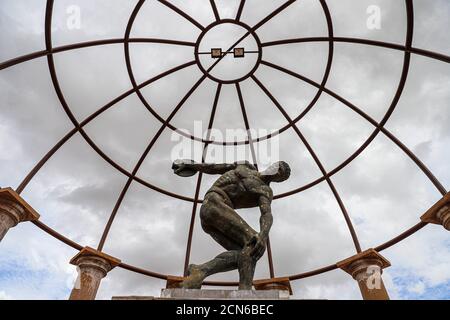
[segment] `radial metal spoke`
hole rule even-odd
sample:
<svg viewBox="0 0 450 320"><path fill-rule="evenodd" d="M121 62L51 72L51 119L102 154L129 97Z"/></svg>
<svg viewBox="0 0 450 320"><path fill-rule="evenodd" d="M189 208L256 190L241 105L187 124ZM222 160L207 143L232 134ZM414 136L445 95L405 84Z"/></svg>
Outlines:
<svg viewBox="0 0 450 320"><path fill-rule="evenodd" d="M291 0L286 2L271 13L254 26L249 30L240 38L224 52L230 52L240 43L245 39L252 33L269 21L274 17L284 10L289 6L297 0ZM223 55L219 58L218 58L216 62L212 64L210 68L205 72L209 74L212 69L215 68L216 65L221 62L225 55Z"/></svg>
<svg viewBox="0 0 450 320"><path fill-rule="evenodd" d="M435 52L418 48L413 47L409 48L403 45L392 43L367 39L344 37L308 37L306 38L299 38L279 40L263 43L262 42L262 47L266 47L282 45L291 44L301 43L322 42L337 42L344 43L361 44L391 49L395 50L404 51L415 54L442 61L450 64L450 56Z"/></svg>
<svg viewBox="0 0 450 320"><path fill-rule="evenodd" d="M157 1L166 6L184 18L190 22L202 31L206 28L198 22L192 17L174 5L168 1L164 0L159 0ZM142 3L146 1L145 0L141 0Z"/></svg>
<svg viewBox="0 0 450 320"><path fill-rule="evenodd" d="M254 31L255 31L261 27L277 15L283 11L292 4L296 2L296 0L289 0L291 1L286 1L285 3L275 10L270 14L263 19L252 28L253 30Z"/></svg>
<svg viewBox="0 0 450 320"><path fill-rule="evenodd" d="M305 137L301 132L297 126L292 120L286 111L281 105L278 101L260 81L253 74L252 78L255 82L270 99L291 125L294 130L302 142L305 146L323 175L325 177L327 173L323 165L315 152ZM362 251L356 232L347 211L343 202L333 183L329 177L327 177L326 180L334 196L337 201L345 220L353 241L355 248L358 253Z"/></svg>
<svg viewBox="0 0 450 320"><path fill-rule="evenodd" d="M216 5L215 0L210 0L211 7L213 11L216 21L220 21L220 15L218 11L218 9Z"/></svg>
<svg viewBox="0 0 450 320"><path fill-rule="evenodd" d="M76 43L52 48L52 50L44 50L38 51L28 54L11 59L0 63L0 70L2 70L24 62L43 57L49 55L69 51L91 47L108 45L115 44L122 44L126 41L130 43L152 43L185 46L195 47L195 43L191 42L182 41L166 39L148 38L131 38L126 40L121 38L116 38L112 39L107 39L84 42Z"/></svg>
<svg viewBox="0 0 450 320"><path fill-rule="evenodd" d="M257 170L259 170L257 162L257 156L255 150L252 136L249 123L247 114L243 97L241 89L239 83L236 83L235 85L239 100L245 126L247 133L248 139L250 142L250 148L252 156L253 162ZM267 243L267 252L269 268L269 273L271 278L275 278L275 274L274 269L270 239L268 236Z"/></svg>
<svg viewBox="0 0 450 320"><path fill-rule="evenodd" d="M199 195L202 181L203 173L199 171L199 174L196 186L190 224L188 235L188 239L186 249L184 268L184 276L187 276L190 259L192 243L193 234L195 223L195 219L198 205L199 201ZM220 82L217 86L216 92L212 107L209 121L208 126L207 137L206 141L210 139L211 130L214 124L218 102L219 102L222 85ZM202 154L202 163L204 163L206 156L209 143L205 143Z"/></svg>
<svg viewBox="0 0 450 320"><path fill-rule="evenodd" d="M245 4L246 1L245 0L241 0L240 3L236 16L235 20L240 21L241 17Z"/></svg>

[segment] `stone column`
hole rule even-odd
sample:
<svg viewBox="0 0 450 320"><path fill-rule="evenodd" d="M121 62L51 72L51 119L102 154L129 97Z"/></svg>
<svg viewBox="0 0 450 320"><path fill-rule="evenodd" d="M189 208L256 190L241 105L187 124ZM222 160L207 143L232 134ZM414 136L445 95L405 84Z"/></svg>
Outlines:
<svg viewBox="0 0 450 320"><path fill-rule="evenodd" d="M383 269L390 266L390 262L373 249L369 249L354 256L344 260L338 263L337 266L352 276L358 283L362 296L364 300L388 300L390 299L381 276Z"/></svg>
<svg viewBox="0 0 450 320"><path fill-rule="evenodd" d="M15 227L18 223L26 221L33 221L39 219L39 214L27 203L14 190L10 188L2 188L0 191L0 242L6 234L10 228Z"/></svg>
<svg viewBox="0 0 450 320"><path fill-rule="evenodd" d="M70 261L70 263L79 267L79 274L74 287L70 295L70 300L95 300L96 295L101 281L107 274L111 270L115 267L120 264L120 260L89 247L85 247Z"/></svg>
<svg viewBox="0 0 450 320"><path fill-rule="evenodd" d="M450 193L448 193L435 204L423 215L419 218L424 222L442 225L446 230L450 231Z"/></svg>

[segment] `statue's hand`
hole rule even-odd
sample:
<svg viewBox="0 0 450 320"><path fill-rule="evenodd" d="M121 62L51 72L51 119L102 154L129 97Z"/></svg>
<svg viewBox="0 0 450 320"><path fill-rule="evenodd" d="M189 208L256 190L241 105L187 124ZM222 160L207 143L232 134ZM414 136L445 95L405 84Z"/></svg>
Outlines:
<svg viewBox="0 0 450 320"><path fill-rule="evenodd" d="M172 165L172 169L173 169L175 174L178 174L186 168L186 164L180 161L174 161Z"/></svg>
<svg viewBox="0 0 450 320"><path fill-rule="evenodd" d="M249 242L249 246L253 247L252 248L250 252L250 256L251 255L253 259L258 260L261 258L264 253L266 248L267 238L262 237L258 234L254 236L253 236L251 240Z"/></svg>
<svg viewBox="0 0 450 320"><path fill-rule="evenodd" d="M187 177L195 175L198 171L194 169L192 165L196 163L195 162L191 160L177 160L172 163L172 168L174 171L174 173L178 175L183 177Z"/></svg>

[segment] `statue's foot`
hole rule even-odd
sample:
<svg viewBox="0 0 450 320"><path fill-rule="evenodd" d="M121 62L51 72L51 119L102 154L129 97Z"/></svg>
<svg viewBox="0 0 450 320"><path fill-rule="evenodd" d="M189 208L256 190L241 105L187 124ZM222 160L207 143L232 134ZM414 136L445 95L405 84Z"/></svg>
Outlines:
<svg viewBox="0 0 450 320"><path fill-rule="evenodd" d="M239 288L237 289L242 290L252 290L253 288L252 284L248 284L246 283L244 284L239 284Z"/></svg>
<svg viewBox="0 0 450 320"><path fill-rule="evenodd" d="M200 267L194 264L190 264L188 268L188 276L181 284L181 288L190 289L201 289L202 283L206 275L204 271L202 271Z"/></svg>

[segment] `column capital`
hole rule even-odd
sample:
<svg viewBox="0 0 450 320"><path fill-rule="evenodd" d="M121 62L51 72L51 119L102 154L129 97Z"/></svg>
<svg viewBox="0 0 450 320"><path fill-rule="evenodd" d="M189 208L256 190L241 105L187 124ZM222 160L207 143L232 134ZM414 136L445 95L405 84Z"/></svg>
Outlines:
<svg viewBox="0 0 450 320"><path fill-rule="evenodd" d="M288 291L290 295L293 295L293 291L290 283L290 279L287 277L278 277L280 278L276 278L257 280L253 280L253 284L256 290L277 290Z"/></svg>
<svg viewBox="0 0 450 320"><path fill-rule="evenodd" d="M169 289L180 288L181 284L186 278L187 277L169 275L167 276L166 285L166 289Z"/></svg>
<svg viewBox="0 0 450 320"><path fill-rule="evenodd" d="M101 270L104 276L111 270L120 264L121 260L94 249L90 247L84 247L81 251L70 260L70 264L78 266L81 268L83 267L93 267Z"/></svg>
<svg viewBox="0 0 450 320"><path fill-rule="evenodd" d="M450 231L450 192L443 197L438 201L428 210L420 217L421 221L428 223L437 224L442 225L445 229Z"/></svg>
<svg viewBox="0 0 450 320"><path fill-rule="evenodd" d="M79 275L69 299L72 300L94 300L96 296L101 281L107 274L111 270L120 264L120 260L104 253L89 247L85 247L76 255L71 259L70 263L79 267Z"/></svg>
<svg viewBox="0 0 450 320"><path fill-rule="evenodd" d="M391 266L390 262L375 250L371 248L337 263L337 266L344 271L352 276L354 279L359 281L367 272L367 268L371 266L375 266L379 267L381 273L384 268Z"/></svg>
<svg viewBox="0 0 450 320"><path fill-rule="evenodd" d="M0 214L6 215L12 219L14 223L13 227L14 226L21 222L28 221L35 221L39 219L40 215L13 189L8 187L9 188L0 188Z"/></svg>

